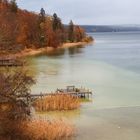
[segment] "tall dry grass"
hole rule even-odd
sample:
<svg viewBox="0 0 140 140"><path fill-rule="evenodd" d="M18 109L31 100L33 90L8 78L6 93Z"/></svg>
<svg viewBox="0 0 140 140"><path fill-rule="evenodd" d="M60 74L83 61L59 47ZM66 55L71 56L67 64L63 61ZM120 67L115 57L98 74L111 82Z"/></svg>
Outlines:
<svg viewBox="0 0 140 140"><path fill-rule="evenodd" d="M24 134L23 132L24 139L33 140L61 140L71 138L71 136L73 136L75 132L75 130L74 126L68 124L63 121L53 121L37 120L32 120L34 121L24 122L22 126L22 127Z"/></svg>
<svg viewBox="0 0 140 140"><path fill-rule="evenodd" d="M45 97L41 99L37 99L34 103L33 105L35 108L35 110L40 112L41 111L53 111L60 110L58 111L67 110L73 110L79 108L80 104L80 103L79 99L70 95L64 94L57 94L59 95L55 94L57 95Z"/></svg>
<svg viewBox="0 0 140 140"><path fill-rule="evenodd" d="M7 123L7 130L6 128L4 133L0 132L0 140L66 140L71 139L75 134L75 130L74 126L71 125L61 120L57 121L52 120L52 121L35 119L34 120L30 120L17 122L10 122L9 125Z"/></svg>

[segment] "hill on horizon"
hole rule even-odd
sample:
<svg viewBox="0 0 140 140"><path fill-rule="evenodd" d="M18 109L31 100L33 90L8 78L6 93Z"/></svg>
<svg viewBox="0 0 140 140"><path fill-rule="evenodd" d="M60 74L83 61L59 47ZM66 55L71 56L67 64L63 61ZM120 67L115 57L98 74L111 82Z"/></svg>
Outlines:
<svg viewBox="0 0 140 140"><path fill-rule="evenodd" d="M136 31L140 31L140 25L80 25L81 27L85 29L86 32L125 32L128 31L126 32Z"/></svg>

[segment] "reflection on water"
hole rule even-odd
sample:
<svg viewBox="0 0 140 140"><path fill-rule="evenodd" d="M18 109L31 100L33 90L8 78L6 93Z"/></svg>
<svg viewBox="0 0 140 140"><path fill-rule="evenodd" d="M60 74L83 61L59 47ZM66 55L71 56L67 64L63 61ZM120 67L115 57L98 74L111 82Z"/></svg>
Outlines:
<svg viewBox="0 0 140 140"><path fill-rule="evenodd" d="M41 92L47 92L56 90L56 88L63 88L68 85L74 85L78 87L84 86L93 90L94 94L94 103L87 103L82 105L79 115L72 116L66 113L62 113L61 117L67 118L75 124L80 131L77 140L92 140L90 139L99 140L136 140L140 139L140 133L139 135L140 127L139 123L140 109L135 106L140 106L140 85L139 87L140 79L140 33L102 33L100 34L92 34L97 42L93 45L88 45L85 47L80 47L65 49L58 49L48 54L44 54L39 56L27 58L31 60L30 66L36 73L37 84L32 88L32 93L37 94ZM58 117L58 113L53 115L53 113L48 115Z"/></svg>
<svg viewBox="0 0 140 140"><path fill-rule="evenodd" d="M51 51L46 55L49 56L51 57L52 56L63 56L65 53L65 49L56 49L52 51Z"/></svg>
<svg viewBox="0 0 140 140"><path fill-rule="evenodd" d="M83 53L83 48L82 50L83 46L77 46L79 47L74 47L68 48L68 53L69 55L73 55Z"/></svg>
<svg viewBox="0 0 140 140"><path fill-rule="evenodd" d="M69 119L72 120L78 118L80 118L78 117L82 114L81 113L80 109L76 110L70 111L57 111L43 112L44 113L39 112L37 113L37 117L42 119L42 118L46 120L47 119L52 120L61 119L59 120L64 119L66 119L64 120L69 121Z"/></svg>

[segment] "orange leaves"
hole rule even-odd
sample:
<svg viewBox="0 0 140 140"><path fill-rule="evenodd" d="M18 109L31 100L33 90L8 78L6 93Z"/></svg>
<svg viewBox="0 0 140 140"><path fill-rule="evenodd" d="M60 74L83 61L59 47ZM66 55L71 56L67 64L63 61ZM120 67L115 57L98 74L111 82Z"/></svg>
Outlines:
<svg viewBox="0 0 140 140"><path fill-rule="evenodd" d="M16 12L16 3L13 0L13 8L14 8L11 12L11 3L6 0L2 1L0 1L0 33L1 31L0 40L0 45L4 47L7 52L11 51L10 47L13 48L12 52L18 48L19 44L26 47L30 48L35 45L35 48L41 47L45 47L50 46L55 48L68 41L74 42L81 41L85 35L85 31L78 26L74 26L72 22L71 23L68 28L62 24L60 18L55 14L52 16L46 15L44 11L40 14L33 13L26 10L22 10L18 8ZM4 35L4 38L1 42L1 36L3 37Z"/></svg>
<svg viewBox="0 0 140 140"><path fill-rule="evenodd" d="M21 27L19 35L17 37L17 43L21 43L22 44L26 43L26 42L28 38L28 28L27 24L25 25L24 25Z"/></svg>
<svg viewBox="0 0 140 140"><path fill-rule="evenodd" d="M85 36L85 31L79 26L75 26L74 31L75 36L75 40L78 42L82 41L82 40Z"/></svg>

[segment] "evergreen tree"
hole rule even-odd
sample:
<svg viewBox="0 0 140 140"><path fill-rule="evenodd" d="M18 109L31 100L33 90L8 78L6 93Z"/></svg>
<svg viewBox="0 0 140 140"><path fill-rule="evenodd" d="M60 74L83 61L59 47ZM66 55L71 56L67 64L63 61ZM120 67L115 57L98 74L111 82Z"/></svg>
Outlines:
<svg viewBox="0 0 140 140"><path fill-rule="evenodd" d="M15 13L17 13L18 7L16 1L17 0L12 0L10 1L11 7L11 11Z"/></svg>
<svg viewBox="0 0 140 140"><path fill-rule="evenodd" d="M46 17L45 10L42 8L41 8L39 16L39 31L40 35L39 38L40 46L45 46L46 42L47 38L46 40L45 31L45 23Z"/></svg>
<svg viewBox="0 0 140 140"><path fill-rule="evenodd" d="M74 42L74 25L72 19L69 24L68 31L68 37L69 41Z"/></svg>
<svg viewBox="0 0 140 140"><path fill-rule="evenodd" d="M62 29L62 25L61 20L57 15L55 12L53 15L53 31L56 31L58 29Z"/></svg>
<svg viewBox="0 0 140 140"><path fill-rule="evenodd" d="M53 15L53 30L55 31L57 28L57 14L55 12Z"/></svg>
<svg viewBox="0 0 140 140"><path fill-rule="evenodd" d="M45 22L45 10L42 8L41 8L39 16L40 16L40 22Z"/></svg>

